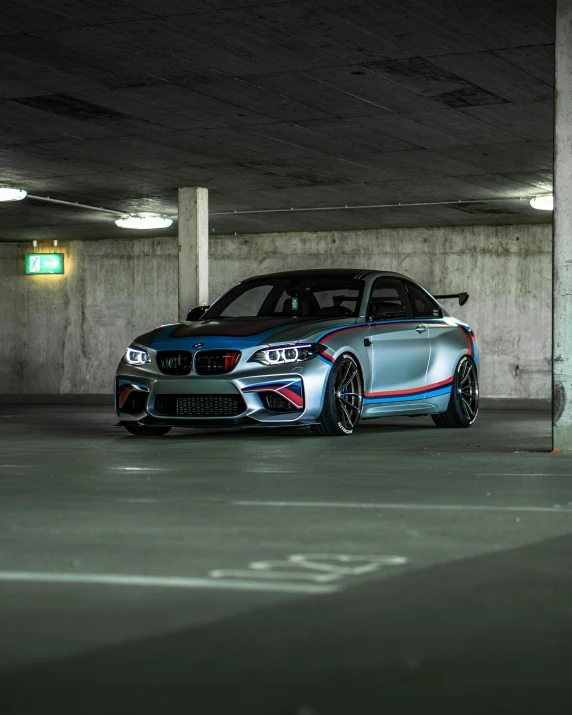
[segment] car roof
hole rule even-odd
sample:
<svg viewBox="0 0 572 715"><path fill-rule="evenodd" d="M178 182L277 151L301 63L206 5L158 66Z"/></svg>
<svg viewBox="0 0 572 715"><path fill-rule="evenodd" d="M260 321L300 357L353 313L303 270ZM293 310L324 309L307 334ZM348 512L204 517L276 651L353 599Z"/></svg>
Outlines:
<svg viewBox="0 0 572 715"><path fill-rule="evenodd" d="M373 275L384 275L402 278L410 279L402 274L390 271L384 271L360 268L332 268L330 269L310 269L286 271L266 274L262 274L246 279L248 281L253 281L268 278L290 278L333 277L362 278L369 277Z"/></svg>

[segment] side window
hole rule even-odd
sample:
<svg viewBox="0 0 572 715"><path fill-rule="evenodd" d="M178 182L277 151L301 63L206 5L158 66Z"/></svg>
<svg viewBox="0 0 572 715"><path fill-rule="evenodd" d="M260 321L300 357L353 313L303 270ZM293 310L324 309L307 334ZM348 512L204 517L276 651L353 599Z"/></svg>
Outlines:
<svg viewBox="0 0 572 715"><path fill-rule="evenodd" d="M348 315L356 315L357 302L361 292L357 289L340 289L333 290L315 290L314 296L319 306L320 313L326 315L330 315L334 317Z"/></svg>
<svg viewBox="0 0 572 715"><path fill-rule="evenodd" d="M375 281L371 291L368 309L368 316L379 319L388 319L398 317L411 317L411 310L406 288L401 280L389 278L380 278Z"/></svg>
<svg viewBox="0 0 572 715"><path fill-rule="evenodd" d="M438 305L432 301L430 297L416 285L408 282L406 285L413 311L414 317L427 318L441 317L441 311Z"/></svg>

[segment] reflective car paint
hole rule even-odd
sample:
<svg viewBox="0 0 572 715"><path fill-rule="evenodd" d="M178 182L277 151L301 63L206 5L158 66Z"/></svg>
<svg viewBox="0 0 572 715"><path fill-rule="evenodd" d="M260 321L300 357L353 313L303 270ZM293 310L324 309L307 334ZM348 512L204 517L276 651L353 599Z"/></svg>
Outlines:
<svg viewBox="0 0 572 715"><path fill-rule="evenodd" d="M117 398L116 406L120 419L167 424L191 424L200 418L164 416L154 410L155 396L167 394L241 394L247 409L232 422L254 424L315 424L321 413L327 379L337 358L348 351L357 359L364 381L363 418L394 414L438 413L447 409L455 368L462 356L469 354L478 365L476 342L468 325L452 317L443 309L440 318L410 318L372 321L365 318L372 282L381 277L406 278L396 273L373 271L347 271L354 277L365 281L365 286L359 318L300 318L284 317L241 319L215 319L161 326L137 338L132 344L147 348L152 362L141 366L131 366L121 362L117 370L116 396L130 384L137 384L150 395L145 410L138 413L129 414L120 410L125 401ZM184 377L164 374L158 368L156 354L159 350L186 349L196 355L201 350L218 349L241 350L242 356L233 372L219 375L198 375L193 371ZM306 362L267 366L248 361L261 346L303 343L321 343L326 349L322 354ZM270 390L280 392L301 410L285 413L272 412L265 408L259 393ZM287 393L291 384L303 397L301 403ZM214 425L223 418L209 417L208 421Z"/></svg>

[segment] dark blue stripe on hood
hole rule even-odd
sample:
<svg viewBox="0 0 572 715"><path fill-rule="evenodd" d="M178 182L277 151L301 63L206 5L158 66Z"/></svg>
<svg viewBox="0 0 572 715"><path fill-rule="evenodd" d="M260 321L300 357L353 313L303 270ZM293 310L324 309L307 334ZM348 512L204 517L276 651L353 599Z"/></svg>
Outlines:
<svg viewBox="0 0 572 715"><path fill-rule="evenodd" d="M169 349L192 349L195 344L202 343L201 348L207 349L216 348L225 348L241 350L261 344L265 344L270 337L284 330L297 326L304 326L315 321L297 320L287 320L283 318L265 320L258 323L261 328L267 326L266 330L256 331L258 321L230 321L226 322L212 321L199 321L194 323L166 326L155 333L150 345L154 350Z"/></svg>

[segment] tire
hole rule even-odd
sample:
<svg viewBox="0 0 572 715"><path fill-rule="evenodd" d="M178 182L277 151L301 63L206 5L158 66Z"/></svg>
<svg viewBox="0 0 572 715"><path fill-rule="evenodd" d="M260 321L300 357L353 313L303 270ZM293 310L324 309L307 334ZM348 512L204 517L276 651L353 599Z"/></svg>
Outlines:
<svg viewBox="0 0 572 715"><path fill-rule="evenodd" d="M128 432L129 432L133 435L142 437L157 436L162 436L171 430L171 426L162 426L142 425L135 422L133 423L125 423L124 425Z"/></svg>
<svg viewBox="0 0 572 715"><path fill-rule="evenodd" d="M360 368L354 357L347 352L339 358L332 368L326 384L325 396L321 414L318 423L311 427L313 434L320 436L348 436L352 434L360 419L363 397L363 383Z"/></svg>
<svg viewBox="0 0 572 715"><path fill-rule="evenodd" d="M474 361L466 354L458 363L455 373L449 403L447 409L444 413L430 415L438 428L469 428L475 421L478 413L479 393L477 370Z"/></svg>

